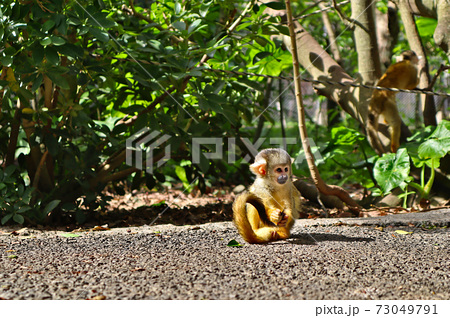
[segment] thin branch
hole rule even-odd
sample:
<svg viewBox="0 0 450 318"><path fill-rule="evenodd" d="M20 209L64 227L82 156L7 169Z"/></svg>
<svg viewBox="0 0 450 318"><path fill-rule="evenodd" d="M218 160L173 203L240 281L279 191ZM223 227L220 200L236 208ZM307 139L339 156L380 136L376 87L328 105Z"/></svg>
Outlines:
<svg viewBox="0 0 450 318"><path fill-rule="evenodd" d="M297 105L299 131L301 136L302 144L306 157L311 176L316 186L320 192L326 195L334 195L336 196L348 205L352 207L359 208L359 206L343 188L334 185L330 186L324 182L320 175L314 160L314 156L311 150L306 130L305 114L301 92L301 77L299 68L299 64L297 46L290 2L290 0L286 0L286 6L289 30L290 34L293 63L295 94Z"/></svg>
<svg viewBox="0 0 450 318"><path fill-rule="evenodd" d="M442 64L441 65L436 74L433 78L428 87L427 86L427 90L431 91L436 82L438 77L439 77L442 72L450 69L450 65L446 65Z"/></svg>
<svg viewBox="0 0 450 318"><path fill-rule="evenodd" d="M342 62L339 48L337 44L336 36L330 19L326 11L325 10L321 12L322 18L326 30L328 34L329 42L330 49L332 53L334 58L339 64ZM324 3L320 3L319 6L322 9L326 8L325 7Z"/></svg>
<svg viewBox="0 0 450 318"><path fill-rule="evenodd" d="M246 16L247 12L251 10L251 9L254 5L256 1L257 0L252 0L247 6L244 10L228 29L227 32L229 34L233 32L234 32L235 28L239 25L243 18Z"/></svg>
<svg viewBox="0 0 450 318"><path fill-rule="evenodd" d="M347 27L353 30L355 26L356 25L363 29L364 31L369 32L366 27L356 20L348 17L343 13L339 6L336 2L336 0L332 0L333 7L340 18L345 25Z"/></svg>

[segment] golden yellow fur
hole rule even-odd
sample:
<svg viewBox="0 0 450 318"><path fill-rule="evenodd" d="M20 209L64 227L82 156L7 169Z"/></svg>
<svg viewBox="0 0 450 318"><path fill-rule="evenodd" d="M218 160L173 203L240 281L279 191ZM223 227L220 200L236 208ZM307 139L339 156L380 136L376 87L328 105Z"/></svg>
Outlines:
<svg viewBox="0 0 450 318"><path fill-rule="evenodd" d="M382 115L390 130L390 135L391 143L390 148L391 152L395 153L400 145L401 122L402 122L396 103L395 98L396 92L380 90L374 90L369 106L368 113L369 111L367 130L367 134L370 142L376 152L380 155L385 152L378 135L378 124L379 116ZM417 67L418 59L416 55L413 51L406 51L402 53L403 60L390 66L378 82L377 86L389 88L410 89L414 89L418 83L418 72Z"/></svg>
<svg viewBox="0 0 450 318"><path fill-rule="evenodd" d="M291 159L289 155L282 149L267 149L262 151L256 156L255 161L250 168L257 177L250 189L237 197L233 205L233 220L241 235L248 243L264 243L276 240L289 238L291 229L298 214L301 208L300 193L292 182Z"/></svg>

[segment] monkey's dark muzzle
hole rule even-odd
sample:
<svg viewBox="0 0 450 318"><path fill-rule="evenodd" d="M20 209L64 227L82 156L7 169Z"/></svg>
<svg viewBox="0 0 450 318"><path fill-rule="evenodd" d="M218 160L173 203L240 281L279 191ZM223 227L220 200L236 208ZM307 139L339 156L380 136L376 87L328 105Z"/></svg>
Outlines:
<svg viewBox="0 0 450 318"><path fill-rule="evenodd" d="M285 184L289 178L287 175L282 175L277 178L277 182L280 184Z"/></svg>

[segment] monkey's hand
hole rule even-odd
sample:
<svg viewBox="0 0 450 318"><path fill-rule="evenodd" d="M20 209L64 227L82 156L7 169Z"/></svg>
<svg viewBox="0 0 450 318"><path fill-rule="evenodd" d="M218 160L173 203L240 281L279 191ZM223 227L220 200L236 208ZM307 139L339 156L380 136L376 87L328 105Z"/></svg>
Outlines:
<svg viewBox="0 0 450 318"><path fill-rule="evenodd" d="M288 215L286 213L282 212L282 217L281 221L276 225L279 227L286 227L288 219Z"/></svg>
<svg viewBox="0 0 450 318"><path fill-rule="evenodd" d="M274 209L270 214L270 220L279 227L285 227L287 223L288 219L288 215L279 209Z"/></svg>

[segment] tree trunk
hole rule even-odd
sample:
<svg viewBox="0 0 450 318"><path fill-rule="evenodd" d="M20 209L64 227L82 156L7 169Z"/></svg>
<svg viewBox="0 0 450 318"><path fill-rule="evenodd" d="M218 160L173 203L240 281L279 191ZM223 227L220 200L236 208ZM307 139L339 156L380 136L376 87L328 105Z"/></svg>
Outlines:
<svg viewBox="0 0 450 318"><path fill-rule="evenodd" d="M405 1L414 15L418 15L430 18L437 19L438 23L433 36L436 44L444 50L449 55L450 43L450 1L446 0L408 0ZM391 0L397 3L400 0Z"/></svg>
<svg viewBox="0 0 450 318"><path fill-rule="evenodd" d="M396 0L405 29L406 35L411 48L420 57L419 64L419 88L428 88L430 84L430 79L428 63L425 51L420 39L420 38L408 0ZM421 95L421 102L423 113L425 126L432 125L437 126L435 105L433 96L429 95Z"/></svg>
<svg viewBox="0 0 450 318"><path fill-rule="evenodd" d="M352 14L352 20L359 22L354 25L354 40L358 57L358 68L363 84L374 85L381 76L382 75L381 71L379 54L376 33L374 14L374 5L372 0L351 0ZM364 94L369 94L369 99L371 94L371 90L364 90Z"/></svg>

